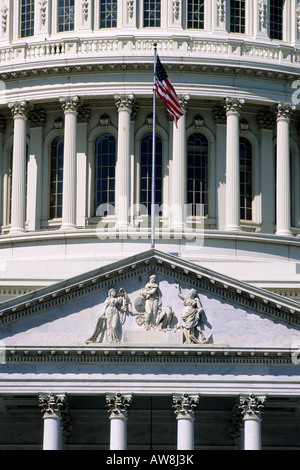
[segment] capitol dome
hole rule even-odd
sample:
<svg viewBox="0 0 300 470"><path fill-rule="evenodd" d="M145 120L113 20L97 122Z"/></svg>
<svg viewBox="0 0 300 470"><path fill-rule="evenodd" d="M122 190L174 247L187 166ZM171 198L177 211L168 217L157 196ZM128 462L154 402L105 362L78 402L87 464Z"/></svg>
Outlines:
<svg viewBox="0 0 300 470"><path fill-rule="evenodd" d="M135 260L152 249L157 264L166 258L183 276L199 267L198 279L213 272L224 290L232 281L237 291L247 284L249 299L272 294L273 303L295 311L300 297L300 79L300 1L294 0L0 0L0 150L1 154L0 203L0 285L1 315L29 305L36 292L52 293L53 286L81 285L87 273L102 269L109 278L109 265L115 274L131 265L136 266ZM153 89L157 56L176 92L183 114L176 123ZM151 215L153 188L153 137L155 133L155 220Z"/></svg>

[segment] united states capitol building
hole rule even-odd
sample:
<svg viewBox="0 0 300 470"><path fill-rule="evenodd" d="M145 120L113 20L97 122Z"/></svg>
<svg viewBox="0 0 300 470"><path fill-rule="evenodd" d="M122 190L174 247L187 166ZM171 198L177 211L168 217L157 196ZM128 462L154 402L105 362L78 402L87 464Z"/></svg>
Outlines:
<svg viewBox="0 0 300 470"><path fill-rule="evenodd" d="M0 450L223 450L300 450L300 401L300 1L291 0L0 0ZM185 112L176 125L159 97L153 108L154 45ZM155 224L151 220L153 128L155 132Z"/></svg>

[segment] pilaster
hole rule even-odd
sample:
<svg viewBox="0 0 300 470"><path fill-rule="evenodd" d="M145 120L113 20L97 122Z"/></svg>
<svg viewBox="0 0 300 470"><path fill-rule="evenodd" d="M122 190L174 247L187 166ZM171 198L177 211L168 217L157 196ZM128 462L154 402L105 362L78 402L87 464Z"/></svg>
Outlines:
<svg viewBox="0 0 300 470"><path fill-rule="evenodd" d="M198 404L199 399L199 395L192 395L185 393L183 394L179 394L173 395L173 408L175 409L175 413L177 421L177 450L194 450L194 430L195 410Z"/></svg>
<svg viewBox="0 0 300 470"><path fill-rule="evenodd" d="M227 97L225 105L227 120L226 143L226 231L240 231L240 175L239 152L240 143L239 140L239 119L242 106L245 100L234 97Z"/></svg>
<svg viewBox="0 0 300 470"><path fill-rule="evenodd" d="M77 127L77 145L76 143L77 155L76 161L77 169L77 175L76 214L76 225L79 227L85 227L87 215L87 170L88 166L87 162L88 148L88 123L90 118L91 110L89 106L78 106Z"/></svg>
<svg viewBox="0 0 300 470"><path fill-rule="evenodd" d="M224 107L216 107L213 111L213 116L215 121L216 131L216 181L218 182L217 193L217 212L218 230L225 230L226 224L226 153L223 151L226 147L226 111Z"/></svg>
<svg viewBox="0 0 300 470"><path fill-rule="evenodd" d="M132 395L126 394L117 393L115 394L106 394L106 405L108 409L110 421L110 450L127 450L127 421L128 415L127 410L131 404L132 400Z"/></svg>

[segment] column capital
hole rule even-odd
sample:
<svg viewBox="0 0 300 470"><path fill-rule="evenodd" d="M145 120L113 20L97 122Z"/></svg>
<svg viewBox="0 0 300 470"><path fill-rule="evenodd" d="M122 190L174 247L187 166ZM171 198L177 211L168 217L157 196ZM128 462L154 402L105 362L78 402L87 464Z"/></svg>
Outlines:
<svg viewBox="0 0 300 470"><path fill-rule="evenodd" d="M227 115L230 114L240 114L242 106L245 102L245 100L240 98L234 97L227 97L225 100L225 108Z"/></svg>
<svg viewBox="0 0 300 470"><path fill-rule="evenodd" d="M241 396L239 397L240 403L239 408L244 419L261 419L262 414L262 410L263 410L266 398L265 396L258 396L254 394L251 394L247 396Z"/></svg>
<svg viewBox="0 0 300 470"><path fill-rule="evenodd" d="M39 406L41 407L41 411L44 417L50 417L56 415L62 416L62 415L66 410L68 406L68 403L66 394L56 394L52 393L46 394L41 393L39 396Z"/></svg>
<svg viewBox="0 0 300 470"><path fill-rule="evenodd" d="M12 115L14 118L19 117L27 118L28 113L29 109L29 105L27 101L19 101L21 102L17 102L9 103L8 106L11 111Z"/></svg>
<svg viewBox="0 0 300 470"><path fill-rule="evenodd" d="M282 103L280 102L275 105L275 109L277 116L277 120L285 119L286 120L290 120L292 113L296 108L297 107L289 103Z"/></svg>
<svg viewBox="0 0 300 470"><path fill-rule="evenodd" d="M180 104L181 108L185 111L187 110L188 104L190 100L190 95L178 95L178 97Z"/></svg>
<svg viewBox="0 0 300 470"><path fill-rule="evenodd" d="M77 120L78 123L86 123L89 121L91 113L91 109L90 106L87 105L83 106L79 105L77 111L78 111Z"/></svg>
<svg viewBox="0 0 300 470"><path fill-rule="evenodd" d="M132 400L132 395L130 394L113 393L111 394L107 394L106 397L106 406L108 409L109 414L110 412L110 418L127 418L127 410L131 404Z"/></svg>
<svg viewBox="0 0 300 470"><path fill-rule="evenodd" d="M75 96L71 97L61 97L60 96L59 101L61 104L64 112L73 112L78 113L78 108L80 104L80 99L78 96Z"/></svg>
<svg viewBox="0 0 300 470"><path fill-rule="evenodd" d="M4 134L6 129L6 122L5 118L1 115L0 116L0 134Z"/></svg>
<svg viewBox="0 0 300 470"><path fill-rule="evenodd" d="M189 418L193 419L195 416L195 410L198 404L199 399L199 395L192 395L185 393L181 394L174 394L173 397L173 407L175 410L175 414L177 418L178 419L185 418Z"/></svg>
<svg viewBox="0 0 300 470"><path fill-rule="evenodd" d="M226 125L226 112L225 107L215 107L213 110L213 116L216 124L221 124Z"/></svg>
<svg viewBox="0 0 300 470"><path fill-rule="evenodd" d="M114 97L116 106L118 110L119 111L123 110L132 111L134 104L135 97L134 94L125 95L121 95L117 94Z"/></svg>

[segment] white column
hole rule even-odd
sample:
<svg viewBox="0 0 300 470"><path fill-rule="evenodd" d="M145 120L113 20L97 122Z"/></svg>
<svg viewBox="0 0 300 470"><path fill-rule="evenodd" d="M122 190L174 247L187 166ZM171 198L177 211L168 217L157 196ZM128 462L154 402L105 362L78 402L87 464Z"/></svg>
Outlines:
<svg viewBox="0 0 300 470"><path fill-rule="evenodd" d="M258 125L260 132L260 172L261 202L261 218L260 216L262 232L265 233L273 234L273 230L275 222L275 163L273 147L273 132L275 124L274 119L274 115L272 112L262 113L264 112L258 114Z"/></svg>
<svg viewBox="0 0 300 470"><path fill-rule="evenodd" d="M244 100L237 98L227 98L226 101L227 126L226 137L226 231L240 231L240 176L239 153L239 118L242 104L244 103Z"/></svg>
<svg viewBox="0 0 300 470"><path fill-rule="evenodd" d="M32 110L29 114L28 120L30 125L30 141L28 166L27 189L27 224L29 232L30 231L40 230L42 195L42 173L43 151L43 142L45 122L45 112L43 111Z"/></svg>
<svg viewBox="0 0 300 470"><path fill-rule="evenodd" d="M64 153L63 189L63 199L62 222L61 230L67 230L76 228L76 154L77 111L79 102L79 97L70 97L66 98L59 98L65 114Z"/></svg>
<svg viewBox="0 0 300 470"><path fill-rule="evenodd" d="M177 421L177 450L194 450L194 429L195 413L195 409L198 403L199 397L194 395L193 396L185 393L178 395L173 395L173 407L175 408L175 412Z"/></svg>
<svg viewBox="0 0 300 470"><path fill-rule="evenodd" d="M179 232L180 239L181 238L185 223L185 209L187 189L186 166L187 160L186 137L186 112L177 122L177 127L173 123L173 150L172 171L171 180L172 188L171 192L172 196L172 200L170 201L171 229ZM179 98L182 109L186 110L187 108L188 101L190 97L188 96L179 96Z"/></svg>
<svg viewBox="0 0 300 470"><path fill-rule="evenodd" d="M131 138L131 114L134 101L134 95L115 95L116 104L118 111L118 146L116 170L116 191L115 195L116 213L117 222L116 223L116 227L120 232L124 231L127 232L129 221L130 184L131 184L130 172Z"/></svg>
<svg viewBox="0 0 300 470"><path fill-rule="evenodd" d="M4 176L4 170L3 166L4 160L4 137L6 126L6 121L3 116L0 116L0 174ZM3 204L4 200L3 195L4 197L3 190L3 178L1 178L0 183L0 207L2 207L2 209L0 217L1 222L0 223L2 225L6 225L5 216L5 212Z"/></svg>
<svg viewBox="0 0 300 470"><path fill-rule="evenodd" d="M132 395L126 395L119 393L115 394L107 394L106 399L106 406L108 407L110 415L110 450L127 450L127 409L130 405L132 400Z"/></svg>
<svg viewBox="0 0 300 470"><path fill-rule="evenodd" d="M44 421L43 446L43 450L62 450L62 427L64 419L67 415L66 411L67 409L67 398L65 394L59 395L52 393L49 394L40 394L39 399L39 405L41 408Z"/></svg>
<svg viewBox="0 0 300 470"><path fill-rule="evenodd" d="M25 231L25 186L26 164L26 131L27 121L28 103L24 101L9 104L14 120L13 158L12 167L12 196L11 227L10 233L19 233Z"/></svg>
<svg viewBox="0 0 300 470"><path fill-rule="evenodd" d="M287 103L279 103L277 106L277 147L276 162L277 166L276 170L277 180L276 203L276 222L277 226L276 235L291 236L291 186L290 163L290 153L289 130L290 116L295 107Z"/></svg>
<svg viewBox="0 0 300 470"><path fill-rule="evenodd" d="M264 406L265 401L265 397L252 394L249 396L240 396L240 409L243 417L244 423L244 450L261 450L261 430L262 410Z"/></svg>

